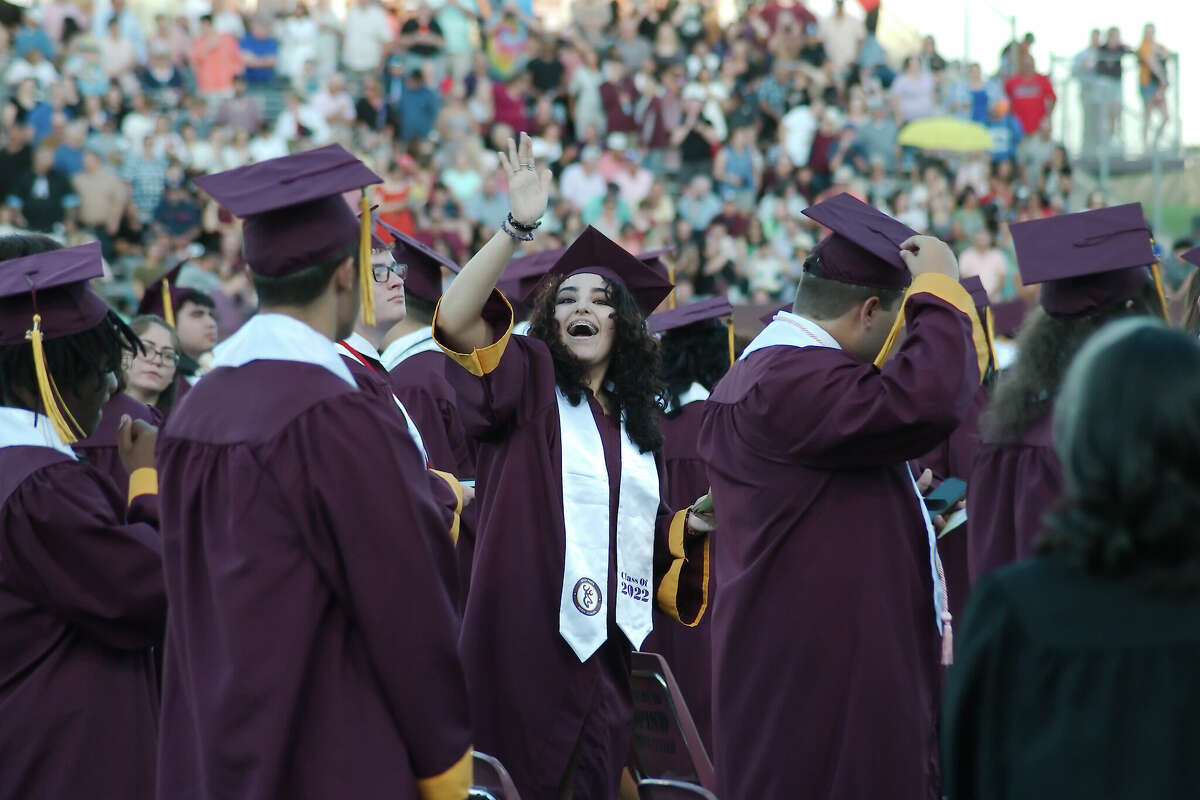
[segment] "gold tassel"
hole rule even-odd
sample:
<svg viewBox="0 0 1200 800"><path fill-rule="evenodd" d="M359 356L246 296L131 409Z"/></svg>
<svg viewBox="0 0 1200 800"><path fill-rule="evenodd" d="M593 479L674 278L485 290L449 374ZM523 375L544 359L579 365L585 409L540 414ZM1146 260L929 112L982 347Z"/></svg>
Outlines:
<svg viewBox="0 0 1200 800"><path fill-rule="evenodd" d="M66 444L74 444L84 433L61 398L46 365L40 314L33 314L33 329L26 332L26 337L31 343L33 351L36 379L45 415L53 426L60 439Z"/></svg>
<svg viewBox="0 0 1200 800"><path fill-rule="evenodd" d="M733 366L736 360L735 355L735 334L734 321L731 315L727 325L728 349L730 364L731 368Z"/></svg>
<svg viewBox="0 0 1200 800"><path fill-rule="evenodd" d="M905 310L910 294L907 290L901 302L900 309L880 351L873 363L879 369L886 362L895 346L901 331L905 323Z"/></svg>
<svg viewBox="0 0 1200 800"><path fill-rule="evenodd" d="M994 317L991 307L985 309L985 317L984 322L990 361L993 369L998 371L999 367L997 360L994 345L995 338Z"/></svg>
<svg viewBox="0 0 1200 800"><path fill-rule="evenodd" d="M363 323L367 326L374 326L376 322L372 289L373 275L371 260L371 237L372 219L368 197L364 188L361 195L361 218L359 260L361 307Z"/></svg>
<svg viewBox="0 0 1200 800"><path fill-rule="evenodd" d="M673 266L668 265L668 275L669 281L672 287L668 297L668 309L672 309L676 308L676 298L674 286L675 282L675 271Z"/></svg>
<svg viewBox="0 0 1200 800"><path fill-rule="evenodd" d="M163 319L170 327L175 328L176 324L169 282L165 277L161 281L162 302L164 315Z"/></svg>
<svg viewBox="0 0 1200 800"><path fill-rule="evenodd" d="M1156 262L1150 266L1156 293L1159 301L1163 318L1169 325L1170 321L1168 304L1166 299L1160 265Z"/></svg>

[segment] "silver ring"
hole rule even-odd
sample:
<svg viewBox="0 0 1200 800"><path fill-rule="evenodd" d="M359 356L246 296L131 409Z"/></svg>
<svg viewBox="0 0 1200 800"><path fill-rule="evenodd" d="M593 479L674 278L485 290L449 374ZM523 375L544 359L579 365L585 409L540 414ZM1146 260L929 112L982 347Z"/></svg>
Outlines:
<svg viewBox="0 0 1200 800"><path fill-rule="evenodd" d="M531 171L536 171L534 164L519 164L519 168L525 169Z"/></svg>

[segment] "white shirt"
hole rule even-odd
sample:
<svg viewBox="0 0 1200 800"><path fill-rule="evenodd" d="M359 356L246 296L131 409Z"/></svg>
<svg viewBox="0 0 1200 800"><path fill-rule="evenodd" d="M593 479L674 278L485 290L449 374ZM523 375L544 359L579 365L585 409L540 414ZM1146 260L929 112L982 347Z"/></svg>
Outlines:
<svg viewBox="0 0 1200 800"><path fill-rule="evenodd" d="M783 129L782 142L790 161L797 168L807 165L811 153L812 143L818 128L818 122L808 106L797 106L786 113L781 120L781 125Z"/></svg>
<svg viewBox="0 0 1200 800"><path fill-rule="evenodd" d="M324 120L334 125L352 123L355 118L354 102L346 91L336 95L330 94L327 90L323 89L313 95L310 101L310 107Z"/></svg>
<svg viewBox="0 0 1200 800"><path fill-rule="evenodd" d="M373 3L365 7L356 6L348 10L344 27L343 46L343 62L348 69L358 72L374 71L381 67L385 45L391 42L391 28L386 14L379 4Z"/></svg>
<svg viewBox="0 0 1200 800"><path fill-rule="evenodd" d="M300 138L298 124L303 126L310 131L310 138L314 144L319 145L327 143L332 136L330 127L317 111L308 105L301 105L295 111L286 108L281 111L276 123L275 132L285 140L291 142Z"/></svg>
<svg viewBox="0 0 1200 800"><path fill-rule="evenodd" d="M577 208L582 209L586 207L595 199L603 196L606 191L606 181L598 170L593 170L592 175L587 175L582 164L576 163L570 165L564 169L560 183L561 196L569 199Z"/></svg>

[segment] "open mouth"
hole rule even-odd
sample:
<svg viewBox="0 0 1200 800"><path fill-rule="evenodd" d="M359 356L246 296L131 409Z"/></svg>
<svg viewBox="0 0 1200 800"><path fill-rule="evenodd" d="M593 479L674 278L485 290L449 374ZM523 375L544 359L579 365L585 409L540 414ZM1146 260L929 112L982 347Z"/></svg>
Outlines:
<svg viewBox="0 0 1200 800"><path fill-rule="evenodd" d="M591 337L598 334L598 328L592 323L583 319L577 319L568 324L567 330L567 335L574 337Z"/></svg>

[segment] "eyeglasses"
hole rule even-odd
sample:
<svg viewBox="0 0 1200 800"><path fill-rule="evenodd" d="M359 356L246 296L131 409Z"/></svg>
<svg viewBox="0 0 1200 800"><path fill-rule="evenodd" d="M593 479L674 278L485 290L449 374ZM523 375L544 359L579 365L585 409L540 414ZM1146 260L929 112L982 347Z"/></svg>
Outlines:
<svg viewBox="0 0 1200 800"><path fill-rule="evenodd" d="M402 282L406 279L408 268L407 264L399 264L394 263L386 265L372 265L373 280L377 283L383 284L388 282L391 274L395 274Z"/></svg>
<svg viewBox="0 0 1200 800"><path fill-rule="evenodd" d="M175 367L180 359L177 351L173 349L158 349L143 342L142 344L144 351L143 356L149 362L159 361L165 365Z"/></svg>

